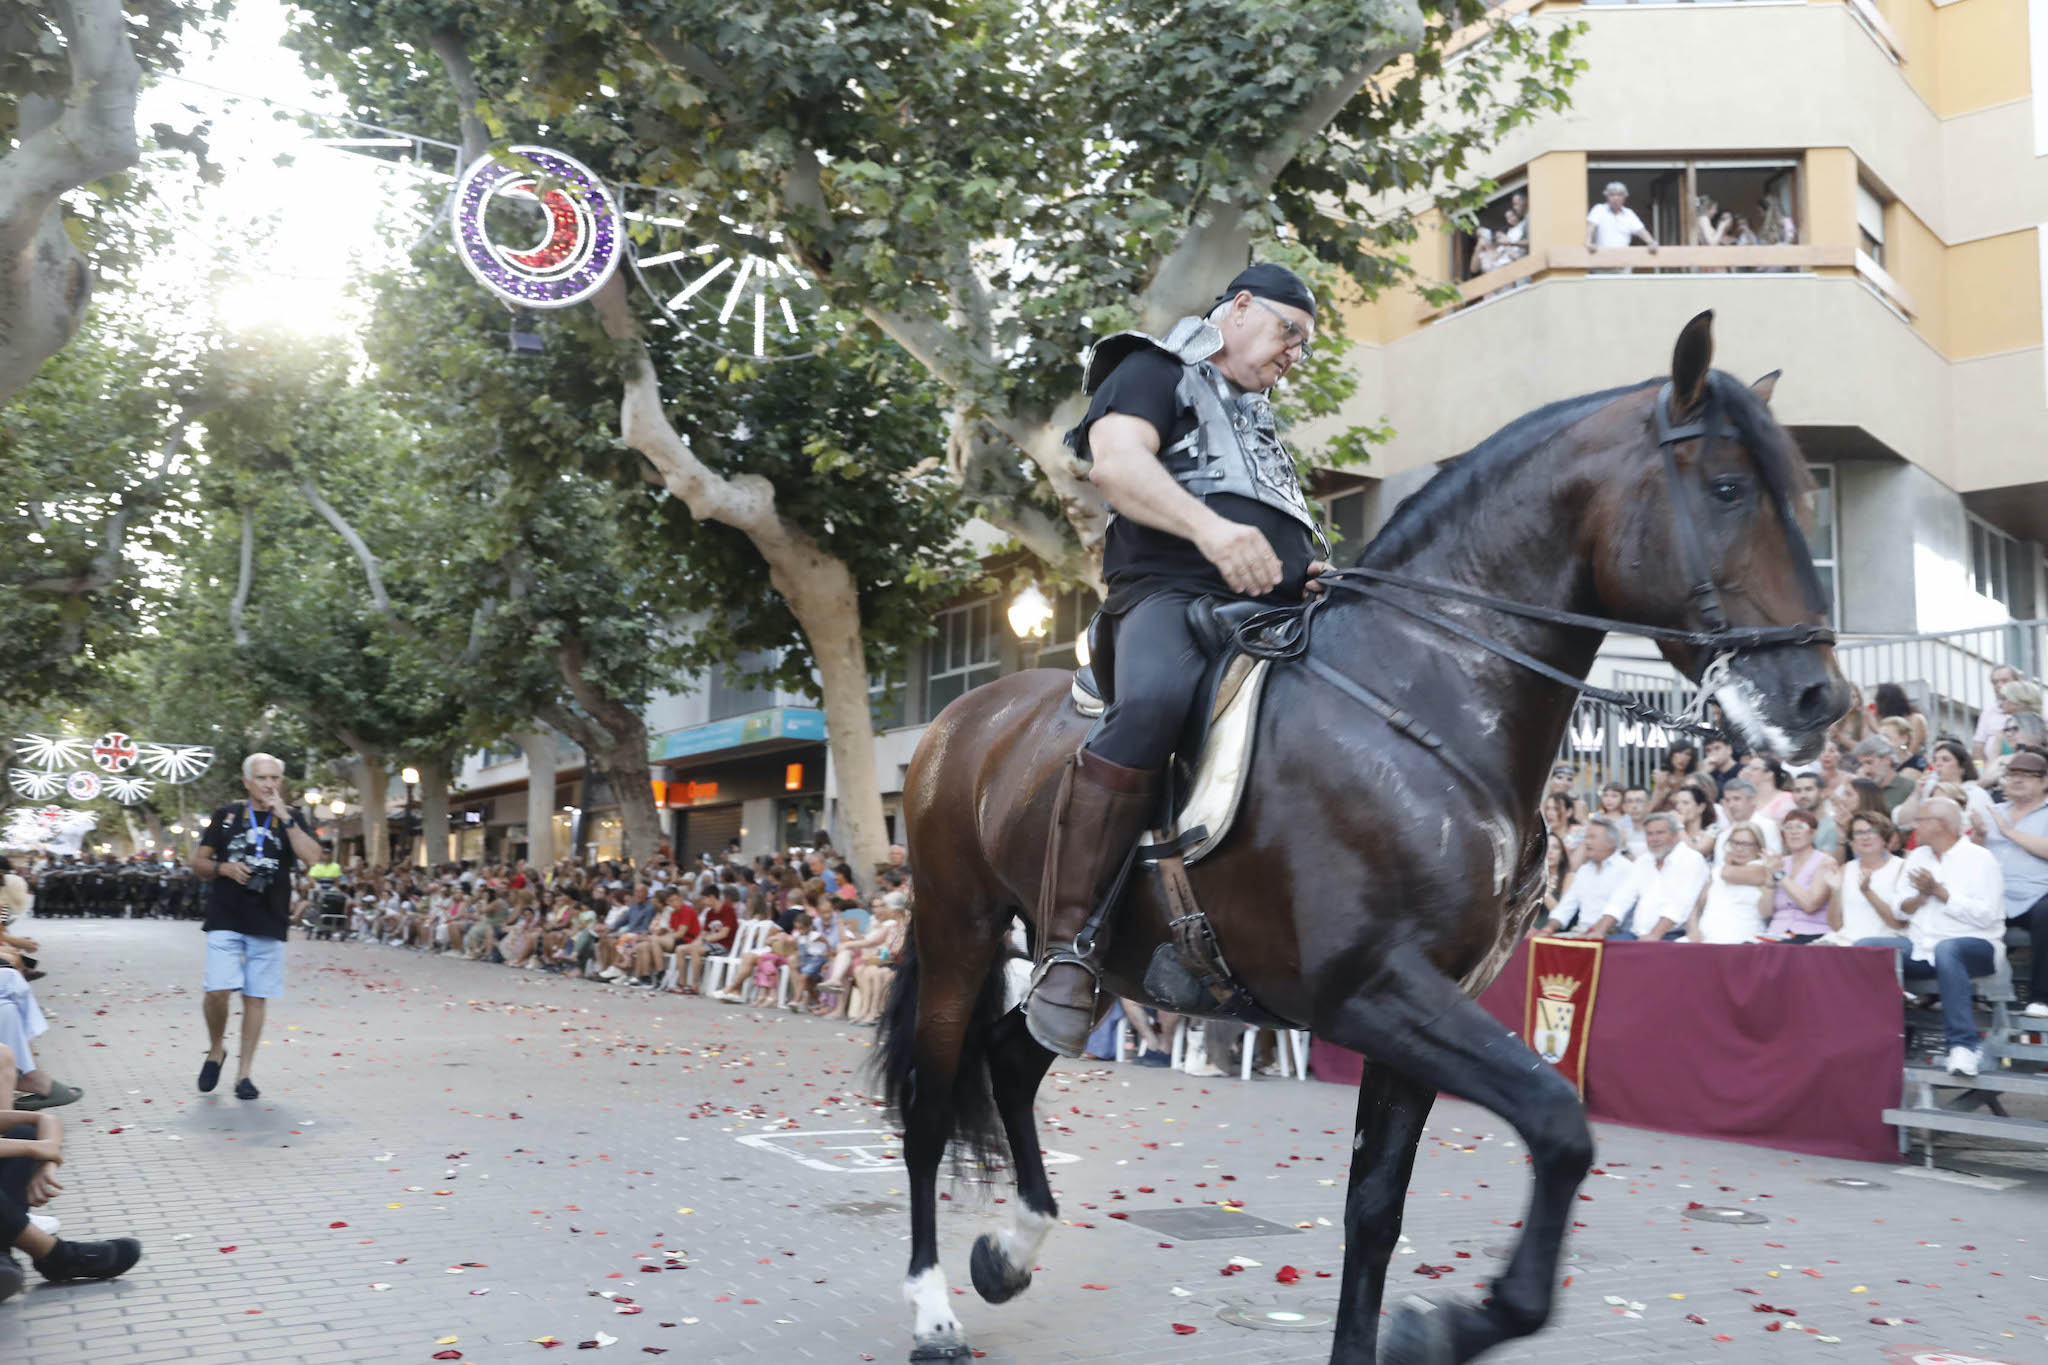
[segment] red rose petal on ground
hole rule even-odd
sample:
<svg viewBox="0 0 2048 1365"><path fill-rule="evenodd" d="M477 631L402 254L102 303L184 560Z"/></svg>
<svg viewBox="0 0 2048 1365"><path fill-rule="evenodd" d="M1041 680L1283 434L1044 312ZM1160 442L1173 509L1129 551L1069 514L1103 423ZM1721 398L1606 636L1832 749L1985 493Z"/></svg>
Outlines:
<svg viewBox="0 0 2048 1365"><path fill-rule="evenodd" d="M433 1354L432 1359L439 1360L458 1360L462 1358L462 1352L455 1350L444 1350Z"/></svg>
<svg viewBox="0 0 2048 1365"><path fill-rule="evenodd" d="M1184 1335L1191 1335L1196 1333L1198 1329L1192 1325L1180 1323L1174 1323L1170 1325L1175 1334Z"/></svg>
<svg viewBox="0 0 2048 1365"><path fill-rule="evenodd" d="M1274 1278L1277 1283L1292 1285L1300 1280L1301 1272L1291 1265L1283 1265L1275 1274Z"/></svg>
<svg viewBox="0 0 2048 1365"><path fill-rule="evenodd" d="M1094 1284L1091 1283L1080 1286L1086 1290L1105 1291L1110 1287L1102 1284Z"/></svg>
<svg viewBox="0 0 2048 1365"><path fill-rule="evenodd" d="M233 1245L217 1248L223 1254L233 1252L237 1250L237 1246Z"/></svg>

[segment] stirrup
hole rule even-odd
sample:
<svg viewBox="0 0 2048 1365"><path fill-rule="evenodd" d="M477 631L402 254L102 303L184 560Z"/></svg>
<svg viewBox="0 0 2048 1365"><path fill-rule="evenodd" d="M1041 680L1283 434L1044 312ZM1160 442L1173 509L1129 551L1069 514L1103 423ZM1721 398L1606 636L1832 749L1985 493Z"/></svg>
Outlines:
<svg viewBox="0 0 2048 1365"><path fill-rule="evenodd" d="M1023 999L1027 1005L1045 977L1054 966L1070 963L1081 967L1088 973L1098 996L1101 990L1101 969L1094 963L1092 954L1085 955L1072 944L1050 948L1047 952L1045 958L1036 965L1028 983Z"/></svg>

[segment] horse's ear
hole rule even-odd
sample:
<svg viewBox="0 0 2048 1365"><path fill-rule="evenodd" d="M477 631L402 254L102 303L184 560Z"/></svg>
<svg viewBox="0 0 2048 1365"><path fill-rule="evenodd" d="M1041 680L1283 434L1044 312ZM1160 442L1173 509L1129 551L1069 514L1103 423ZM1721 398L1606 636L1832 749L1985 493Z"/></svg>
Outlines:
<svg viewBox="0 0 2048 1365"><path fill-rule="evenodd" d="M1774 370L1755 381L1750 388L1762 403L1768 405L1773 397L1775 386L1783 371Z"/></svg>
<svg viewBox="0 0 2048 1365"><path fill-rule="evenodd" d="M1692 318L1681 331L1674 350L1671 377L1674 413L1690 412L1702 400L1712 359L1712 310L1707 310Z"/></svg>

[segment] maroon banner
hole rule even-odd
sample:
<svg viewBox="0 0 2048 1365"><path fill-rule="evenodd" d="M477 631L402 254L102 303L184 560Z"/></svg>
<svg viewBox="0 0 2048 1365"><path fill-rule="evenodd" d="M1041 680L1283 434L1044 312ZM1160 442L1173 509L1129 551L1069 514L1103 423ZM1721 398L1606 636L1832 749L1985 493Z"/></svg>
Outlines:
<svg viewBox="0 0 2048 1365"><path fill-rule="evenodd" d="M1585 1096L1585 1060L1599 979L1604 941L1537 937L1528 941L1522 953L1527 965L1524 981L1524 1012L1521 1022L1521 1035L1543 1059L1559 1070Z"/></svg>
<svg viewBox="0 0 2048 1365"><path fill-rule="evenodd" d="M1770 944L1721 945L1611 941L1604 948L1599 982L1600 1008L1584 1035L1584 1092L1592 1117L1643 1127L1854 1160L1897 1161L1896 1134L1880 1115L1900 1103L1903 1077L1902 1016L1892 950ZM1523 1036L1530 974L1526 942L1479 1002L1506 1027ZM1360 1065L1356 1055L1317 1039L1311 1064L1318 1079L1355 1085Z"/></svg>

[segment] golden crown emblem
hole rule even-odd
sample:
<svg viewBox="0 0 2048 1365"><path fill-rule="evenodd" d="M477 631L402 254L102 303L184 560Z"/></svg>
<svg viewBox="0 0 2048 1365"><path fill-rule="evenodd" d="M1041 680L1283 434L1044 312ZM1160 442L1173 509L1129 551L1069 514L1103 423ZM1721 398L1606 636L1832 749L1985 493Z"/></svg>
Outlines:
<svg viewBox="0 0 2048 1365"><path fill-rule="evenodd" d="M1583 983L1581 979L1560 974L1544 975L1539 978L1540 993L1546 997L1559 1000L1569 1000Z"/></svg>

